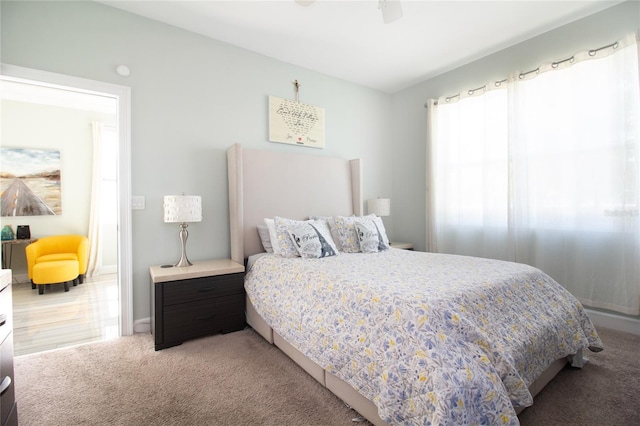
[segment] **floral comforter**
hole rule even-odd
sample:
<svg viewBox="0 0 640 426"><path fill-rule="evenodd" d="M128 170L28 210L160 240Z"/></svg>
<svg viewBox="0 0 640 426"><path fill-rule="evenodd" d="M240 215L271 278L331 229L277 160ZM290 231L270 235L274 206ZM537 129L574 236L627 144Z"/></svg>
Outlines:
<svg viewBox="0 0 640 426"><path fill-rule="evenodd" d="M602 350L602 343L580 302L542 271L526 265L494 260L392 249L374 254L346 254L319 259L287 258L267 254L257 260L246 275L245 288L256 310L274 330L305 355L328 371L350 384L378 407L380 417L389 424L519 424L514 407L531 405L533 401L527 388L553 361L586 348L596 351Z"/></svg>

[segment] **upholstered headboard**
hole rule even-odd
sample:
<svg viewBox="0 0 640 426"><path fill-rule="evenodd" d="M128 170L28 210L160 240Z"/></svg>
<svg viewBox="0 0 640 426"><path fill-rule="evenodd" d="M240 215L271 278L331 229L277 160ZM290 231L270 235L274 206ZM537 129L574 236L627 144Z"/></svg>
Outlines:
<svg viewBox="0 0 640 426"><path fill-rule="evenodd" d="M285 153L274 151L243 149L241 145L235 144L227 149L229 188L230 229L231 237L231 256L234 261L241 263L249 256L264 251L258 236L257 225L264 223L263 219L278 216L301 220L307 219L309 215L321 215L328 216L362 214L362 164L360 159L353 160L306 154Z"/></svg>

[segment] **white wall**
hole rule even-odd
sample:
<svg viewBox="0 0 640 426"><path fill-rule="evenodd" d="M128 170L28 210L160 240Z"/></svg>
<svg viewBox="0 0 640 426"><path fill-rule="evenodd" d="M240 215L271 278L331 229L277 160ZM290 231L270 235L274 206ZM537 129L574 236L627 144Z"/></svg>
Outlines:
<svg viewBox="0 0 640 426"><path fill-rule="evenodd" d="M226 148L234 143L242 143L245 147L351 158L359 157L364 159L365 198L391 197L390 160L394 149L391 140L391 99L389 95L274 60L260 55L97 3L87 2L3 2L1 6L1 62L132 87L132 194L146 196L146 209L132 211L133 255L134 320L150 316L149 266L177 261L180 255L178 226L162 223L162 199L164 195L184 192L203 196L203 221L189 226L188 252L190 261L230 256L226 166ZM293 99L295 79L302 83L300 101L325 108L326 149L318 150L268 142L268 95ZM132 69L130 78L121 77L114 71L122 63Z"/></svg>
<svg viewBox="0 0 640 426"><path fill-rule="evenodd" d="M6 100L2 100L0 106L2 113L2 125L0 129L0 140L3 147L50 149L60 151L61 173L61 196L62 214L53 216L1 217L1 225L12 225L13 229L17 229L17 225L30 225L31 236L35 238L58 234L77 234L88 235L92 169L92 136L91 121L100 121L107 124L115 124L115 115L54 106ZM13 276L20 277L26 273L25 257L19 253L25 246L17 246L12 249L17 251L12 259ZM107 249L107 253L114 251Z"/></svg>

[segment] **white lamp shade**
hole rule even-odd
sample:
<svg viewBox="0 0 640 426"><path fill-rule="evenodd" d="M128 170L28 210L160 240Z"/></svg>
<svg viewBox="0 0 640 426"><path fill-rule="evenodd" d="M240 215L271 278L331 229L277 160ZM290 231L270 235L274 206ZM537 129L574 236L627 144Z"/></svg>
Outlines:
<svg viewBox="0 0 640 426"><path fill-rule="evenodd" d="M164 197L164 222L168 223L181 222L198 222L202 221L202 205L200 196L178 195L168 195Z"/></svg>
<svg viewBox="0 0 640 426"><path fill-rule="evenodd" d="M390 199L384 199L379 198L375 199L371 199L367 201L367 210L369 214L374 214L381 217L390 215Z"/></svg>

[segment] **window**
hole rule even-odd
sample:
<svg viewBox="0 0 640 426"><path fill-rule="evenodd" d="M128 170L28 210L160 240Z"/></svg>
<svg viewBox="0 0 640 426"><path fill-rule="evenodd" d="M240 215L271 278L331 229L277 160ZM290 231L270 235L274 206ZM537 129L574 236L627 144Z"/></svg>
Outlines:
<svg viewBox="0 0 640 426"><path fill-rule="evenodd" d="M613 45L575 55L573 59L541 67L535 72L517 75L496 87L449 102L443 99L430 112L431 133L429 142L431 177L430 233L436 251L517 261L539 267L565 286L586 305L640 315L640 222L638 214L640 194L640 97L637 44L634 36Z"/></svg>

